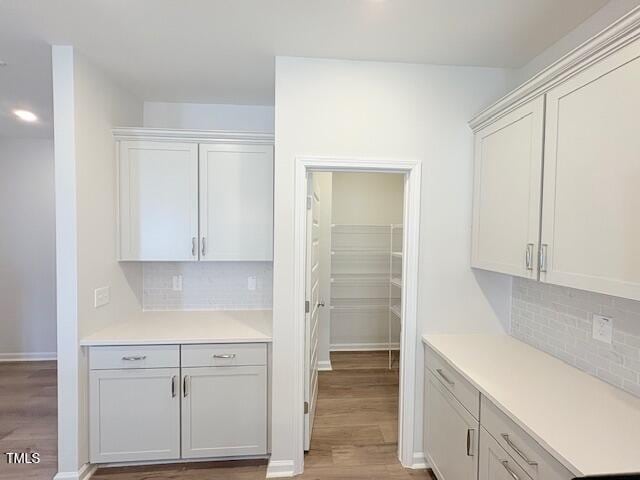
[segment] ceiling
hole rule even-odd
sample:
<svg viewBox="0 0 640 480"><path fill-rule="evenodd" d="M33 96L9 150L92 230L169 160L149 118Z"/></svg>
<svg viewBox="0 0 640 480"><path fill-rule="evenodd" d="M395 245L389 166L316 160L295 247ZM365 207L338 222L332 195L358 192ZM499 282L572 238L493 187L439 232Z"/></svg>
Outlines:
<svg viewBox="0 0 640 480"><path fill-rule="evenodd" d="M146 100L209 103L274 104L274 55L518 68L526 63L605 5L607 0L183 0L0 0L0 56L8 65L0 68L0 135L20 135L27 131L34 136L51 135L51 72L49 44L70 44ZM21 125L12 117L12 108L27 108L42 118L38 125Z"/></svg>

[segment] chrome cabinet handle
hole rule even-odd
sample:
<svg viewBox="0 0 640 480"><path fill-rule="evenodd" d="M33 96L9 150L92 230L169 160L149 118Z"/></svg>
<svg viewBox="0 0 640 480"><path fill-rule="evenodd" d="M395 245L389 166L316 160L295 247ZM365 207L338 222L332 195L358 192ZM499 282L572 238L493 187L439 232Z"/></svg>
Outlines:
<svg viewBox="0 0 640 480"><path fill-rule="evenodd" d="M326 301L322 300L317 304L317 307L325 307L325 302Z"/></svg>
<svg viewBox="0 0 640 480"><path fill-rule="evenodd" d="M188 382L189 376L187 375L185 375L183 379L183 396L185 399L188 395Z"/></svg>
<svg viewBox="0 0 640 480"><path fill-rule="evenodd" d="M519 456L530 466L537 466L538 463L529 459L511 440L508 434L502 433L501 435L509 447Z"/></svg>
<svg viewBox="0 0 640 480"><path fill-rule="evenodd" d="M236 354L213 354L212 356L213 358L224 359L232 359L236 357Z"/></svg>
<svg viewBox="0 0 640 480"><path fill-rule="evenodd" d="M206 237L203 236L201 242L202 242L202 246L201 251L203 257L206 256Z"/></svg>
<svg viewBox="0 0 640 480"><path fill-rule="evenodd" d="M539 270L542 274L547 272L547 252L548 244L541 244L539 251Z"/></svg>
<svg viewBox="0 0 640 480"><path fill-rule="evenodd" d="M192 237L192 248L191 252L194 257L197 255L197 237Z"/></svg>
<svg viewBox="0 0 640 480"><path fill-rule="evenodd" d="M505 461L501 461L501 463L505 469L514 480L520 480L520 478L509 466L509 465L508 461L504 460Z"/></svg>
<svg viewBox="0 0 640 480"><path fill-rule="evenodd" d="M176 396L176 377L174 374L171 379L171 392L172 398L175 398Z"/></svg>
<svg viewBox="0 0 640 480"><path fill-rule="evenodd" d="M135 355L131 356L126 356L122 357L122 360L125 361L141 361L146 359L146 355Z"/></svg>
<svg viewBox="0 0 640 480"><path fill-rule="evenodd" d="M466 443L467 451L467 456L474 456L472 449L473 443L474 443L475 431L474 429L468 429L467 432L467 445Z"/></svg>
<svg viewBox="0 0 640 480"><path fill-rule="evenodd" d="M455 384L455 382L454 382L447 377L442 370L443 369L436 369L436 371L450 386L454 386Z"/></svg>
<svg viewBox="0 0 640 480"><path fill-rule="evenodd" d="M533 258L534 243L528 243L526 247L526 269L532 272L533 268L532 262Z"/></svg>

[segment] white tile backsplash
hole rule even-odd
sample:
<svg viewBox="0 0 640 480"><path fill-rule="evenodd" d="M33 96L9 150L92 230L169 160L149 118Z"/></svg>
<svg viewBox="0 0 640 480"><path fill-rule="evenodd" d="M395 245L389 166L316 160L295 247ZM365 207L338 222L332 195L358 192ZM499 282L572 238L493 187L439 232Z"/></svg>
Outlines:
<svg viewBox="0 0 640 480"><path fill-rule="evenodd" d="M272 262L154 262L143 264L143 310L217 310L272 309L272 281L273 273ZM182 275L182 291L173 291L173 275ZM248 277L256 277L255 290L248 290Z"/></svg>
<svg viewBox="0 0 640 480"><path fill-rule="evenodd" d="M602 379L635 395L640 397L640 302L541 283L514 277L512 299L511 334L515 337L551 354L574 366ZM612 345L592 339L592 314L598 314L613 318L613 338Z"/></svg>

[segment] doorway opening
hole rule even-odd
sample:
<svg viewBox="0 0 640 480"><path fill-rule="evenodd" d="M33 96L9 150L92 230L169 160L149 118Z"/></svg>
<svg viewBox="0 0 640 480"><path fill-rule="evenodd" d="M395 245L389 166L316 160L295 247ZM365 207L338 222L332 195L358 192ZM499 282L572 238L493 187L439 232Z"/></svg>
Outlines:
<svg viewBox="0 0 640 480"><path fill-rule="evenodd" d="M317 466L340 463L343 455L358 457L363 465L385 463L396 466L414 467L413 437L417 285L417 254L419 218L420 162L305 157L296 159L296 244L295 248L296 300L300 306L300 331L295 335L300 341L300 392L305 405L300 419L300 447L297 472Z"/></svg>
<svg viewBox="0 0 640 480"><path fill-rule="evenodd" d="M309 469L317 465L340 463L345 455L352 457L351 463L365 467L376 464L398 465L398 416L402 282L403 215L405 173L335 172L310 172L307 176L306 296L305 357L305 464Z"/></svg>

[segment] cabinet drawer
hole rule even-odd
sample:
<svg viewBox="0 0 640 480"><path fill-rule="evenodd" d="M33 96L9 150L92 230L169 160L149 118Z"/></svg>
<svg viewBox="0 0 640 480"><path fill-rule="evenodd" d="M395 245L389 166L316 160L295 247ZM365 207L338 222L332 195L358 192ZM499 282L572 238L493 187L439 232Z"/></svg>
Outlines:
<svg viewBox="0 0 640 480"><path fill-rule="evenodd" d="M239 344L218 344L186 345L182 346L181 361L182 367L233 366L266 365L267 361L267 356L266 345L257 343L245 344L237 343Z"/></svg>
<svg viewBox="0 0 640 480"><path fill-rule="evenodd" d="M479 418L480 401L479 391L474 387L451 367L440 355L425 344L425 360L426 366L445 386L470 413L477 419Z"/></svg>
<svg viewBox="0 0 640 480"><path fill-rule="evenodd" d="M532 480L506 452L486 430L480 427L480 446L479 473L479 480Z"/></svg>
<svg viewBox="0 0 640 480"><path fill-rule="evenodd" d="M573 475L521 428L517 425L501 411L489 400L482 396L482 425L523 470L534 480L567 480L574 479Z"/></svg>
<svg viewBox="0 0 640 480"><path fill-rule="evenodd" d="M90 348L90 370L146 368L175 368L180 366L179 345L160 345L158 346L99 346Z"/></svg>

